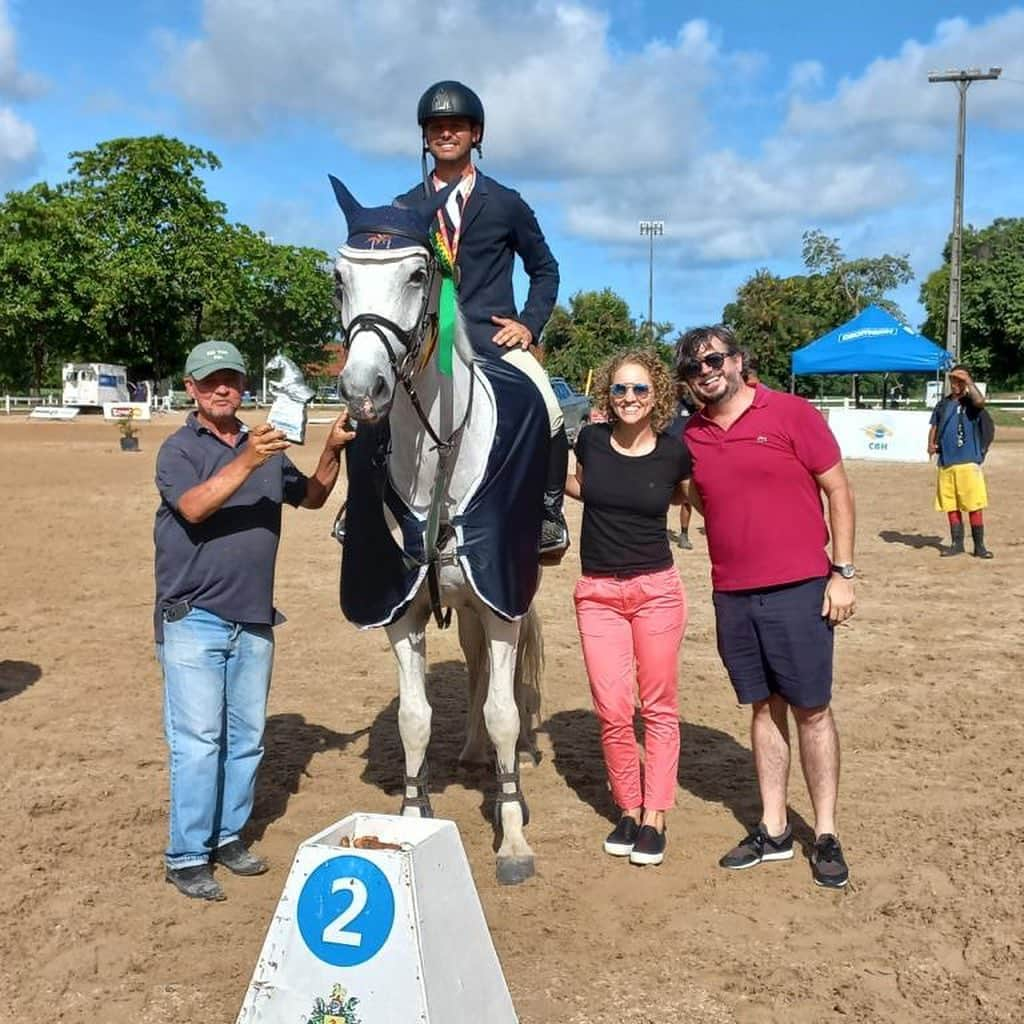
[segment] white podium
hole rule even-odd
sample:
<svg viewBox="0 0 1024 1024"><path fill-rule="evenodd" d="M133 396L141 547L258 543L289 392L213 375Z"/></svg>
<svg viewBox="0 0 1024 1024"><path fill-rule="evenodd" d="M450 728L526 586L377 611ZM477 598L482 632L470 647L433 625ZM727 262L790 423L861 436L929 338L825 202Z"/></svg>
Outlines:
<svg viewBox="0 0 1024 1024"><path fill-rule="evenodd" d="M299 846L236 1024L514 1024L517 1020L456 827L452 821L354 813Z"/></svg>

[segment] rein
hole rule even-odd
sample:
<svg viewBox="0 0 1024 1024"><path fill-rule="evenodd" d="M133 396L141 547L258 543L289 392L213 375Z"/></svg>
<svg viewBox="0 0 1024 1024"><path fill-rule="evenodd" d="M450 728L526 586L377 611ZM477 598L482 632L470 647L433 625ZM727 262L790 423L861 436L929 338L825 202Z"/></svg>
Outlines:
<svg viewBox="0 0 1024 1024"><path fill-rule="evenodd" d="M430 311L430 302L440 270L436 255L428 253L428 278L420 311L412 328L405 329L386 317L373 312L357 314L341 329L343 346L348 351L355 335L364 330L372 333L384 348L397 383L402 385L421 425L432 441L438 454L438 470L432 483L426 526L424 563L428 568L428 582L432 613L439 628L448 628L453 609L441 610L439 568L440 561L441 511L450 477L450 459L468 419L472 405L475 375L470 365L470 389L462 419L445 440L433 428L422 406L414 384L415 377L421 369L420 356L428 333L438 331L438 313ZM387 332L399 340L406 350L401 360L396 355Z"/></svg>

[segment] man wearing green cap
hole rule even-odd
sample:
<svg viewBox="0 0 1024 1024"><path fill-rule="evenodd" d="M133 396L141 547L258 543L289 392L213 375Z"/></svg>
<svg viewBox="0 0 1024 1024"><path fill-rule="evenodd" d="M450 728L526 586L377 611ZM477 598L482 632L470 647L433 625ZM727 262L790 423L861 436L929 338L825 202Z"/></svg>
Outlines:
<svg viewBox="0 0 1024 1024"><path fill-rule="evenodd" d="M323 505L337 480L340 451L352 438L344 411L332 427L312 477L305 477L284 453L289 446L282 432L265 423L251 430L237 418L246 378L241 353L230 343L209 340L195 347L185 363L185 388L197 405L184 426L164 441L157 458L156 481L161 500L155 519L156 573L155 636L164 678L165 731L170 753L170 838L165 858L166 878L188 897L220 901L225 894L211 872L214 863L242 876L264 873L267 865L245 847L240 836L252 810L257 769L263 753L263 734L274 647L273 625L283 620L273 605L273 582L283 503L315 509Z"/></svg>

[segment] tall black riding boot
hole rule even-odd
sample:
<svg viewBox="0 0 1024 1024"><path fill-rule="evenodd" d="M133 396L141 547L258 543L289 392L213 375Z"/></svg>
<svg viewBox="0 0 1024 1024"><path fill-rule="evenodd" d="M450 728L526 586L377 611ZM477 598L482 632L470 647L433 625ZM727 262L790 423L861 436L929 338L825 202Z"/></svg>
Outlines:
<svg viewBox="0 0 1024 1024"><path fill-rule="evenodd" d="M984 525L972 526L971 530L973 545L973 554L977 557L985 559L990 559L994 557L993 553L985 547L984 538Z"/></svg>
<svg viewBox="0 0 1024 1024"><path fill-rule="evenodd" d="M964 544L965 532L963 524L950 525L950 530L952 543L950 547L942 550L940 554L941 557L948 557L963 554L965 549Z"/></svg>
<svg viewBox="0 0 1024 1024"><path fill-rule="evenodd" d="M567 551L570 541L567 525L563 513L564 490L568 467L569 443L563 427L550 441L548 465L544 498L544 505L540 546L541 561L547 564L557 564Z"/></svg>

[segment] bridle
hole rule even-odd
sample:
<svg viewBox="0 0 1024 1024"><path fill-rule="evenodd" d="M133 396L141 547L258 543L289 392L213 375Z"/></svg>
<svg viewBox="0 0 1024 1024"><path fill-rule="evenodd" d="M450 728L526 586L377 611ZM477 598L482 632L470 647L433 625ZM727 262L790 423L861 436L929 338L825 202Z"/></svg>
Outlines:
<svg viewBox="0 0 1024 1024"><path fill-rule="evenodd" d="M440 550L443 540L441 512L449 479L451 458L467 422L472 404L475 376L471 367L469 393L461 420L446 439L442 439L431 425L419 399L414 381L433 351L433 341L424 354L424 346L428 337L436 340L438 317L436 308L431 307L442 270L432 251L426 250L427 278L423 299L413 326L407 330L381 314L371 312L357 314L347 324L341 323L342 344L347 353L355 336L362 331L372 333L384 348L397 383L402 385L421 425L433 442L438 454L437 470L432 485L424 536L424 557L432 612L439 627L446 628L450 625L452 608L442 611L439 576L441 559ZM399 360L388 336L389 332L405 346L405 354ZM335 293L335 304L341 313L341 304Z"/></svg>
<svg viewBox="0 0 1024 1024"><path fill-rule="evenodd" d="M414 383L415 377L422 367L421 358L426 338L436 336L438 318L437 311L431 307L440 275L440 267L433 253L425 249L427 279L419 311L411 328L405 329L381 314L370 312L357 314L346 324L342 323L340 330L343 348L348 352L356 334L366 331L374 335L384 348L397 384L403 387L423 428L440 451L450 451L465 422L469 407L468 402L463 420L447 439L442 439L432 427L422 407ZM400 341L406 353L399 360L388 336L388 332ZM340 313L341 305L336 292L334 302Z"/></svg>

